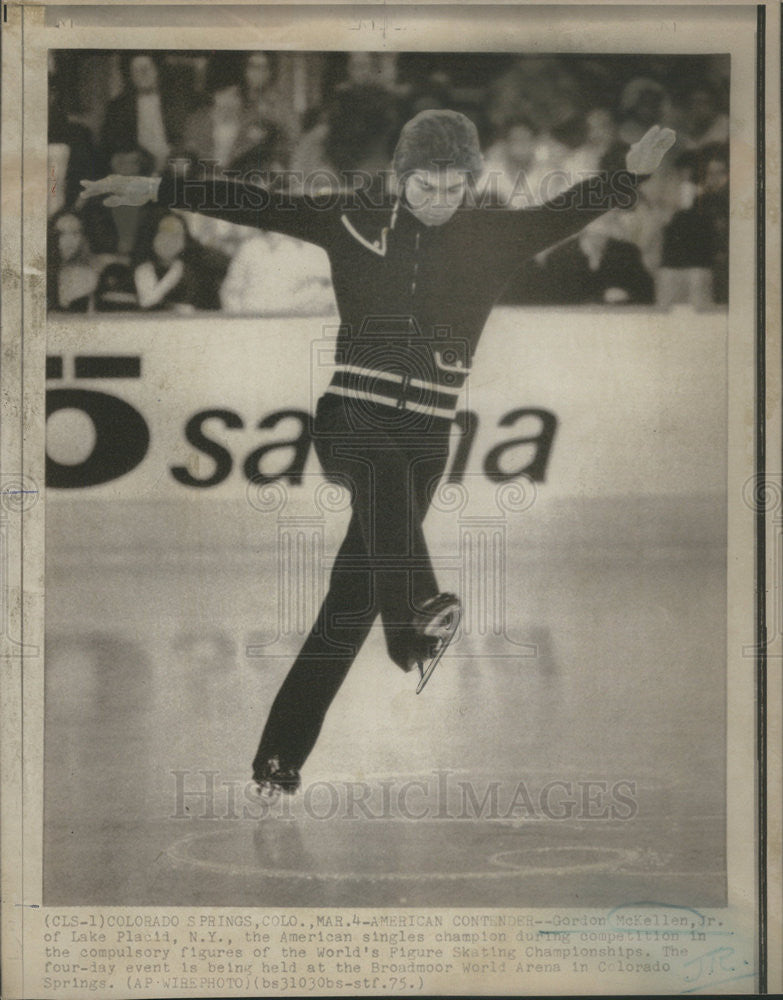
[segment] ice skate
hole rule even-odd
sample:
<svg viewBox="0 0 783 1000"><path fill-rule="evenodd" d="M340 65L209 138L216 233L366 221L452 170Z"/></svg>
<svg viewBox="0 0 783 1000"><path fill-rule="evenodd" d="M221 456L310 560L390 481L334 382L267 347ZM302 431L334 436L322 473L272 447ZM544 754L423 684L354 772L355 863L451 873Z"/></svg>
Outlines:
<svg viewBox="0 0 783 1000"><path fill-rule="evenodd" d="M414 629L420 648L414 656L414 661L420 677L416 691L417 695L423 690L459 627L461 616L461 608L459 600L454 594L444 593L432 598L414 618Z"/></svg>
<svg viewBox="0 0 783 1000"><path fill-rule="evenodd" d="M281 767L279 758L273 757L263 762L260 768L254 769L253 779L256 783L259 797L271 803L277 800L282 793L292 795L297 791L301 783L300 773L297 768Z"/></svg>

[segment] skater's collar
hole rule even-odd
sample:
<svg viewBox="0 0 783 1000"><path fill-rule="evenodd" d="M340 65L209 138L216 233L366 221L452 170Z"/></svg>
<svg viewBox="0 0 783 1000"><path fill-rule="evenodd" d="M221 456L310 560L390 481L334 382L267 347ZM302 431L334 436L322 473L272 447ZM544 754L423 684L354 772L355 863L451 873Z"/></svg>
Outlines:
<svg viewBox="0 0 783 1000"><path fill-rule="evenodd" d="M390 224L390 230L394 230L398 217L401 199L398 195L395 199L392 209Z"/></svg>
<svg viewBox="0 0 783 1000"><path fill-rule="evenodd" d="M414 232L421 233L425 238L430 238L432 228L439 229L443 227L428 227L423 223L410 211L403 196L397 196L391 205L391 212L388 224L383 226L379 232L377 228L379 222L369 214L359 213L355 214L344 212L341 216L341 221L344 227L357 242L378 256L386 256L388 234L395 229L408 233ZM406 208L406 212L400 213L401 206Z"/></svg>

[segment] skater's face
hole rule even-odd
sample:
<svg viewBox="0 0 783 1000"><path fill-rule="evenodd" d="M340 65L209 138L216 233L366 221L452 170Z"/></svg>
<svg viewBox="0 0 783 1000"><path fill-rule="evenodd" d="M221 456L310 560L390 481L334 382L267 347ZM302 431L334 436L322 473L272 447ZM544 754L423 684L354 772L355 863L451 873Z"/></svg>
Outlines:
<svg viewBox="0 0 783 1000"><path fill-rule="evenodd" d="M450 167L444 170L415 170L405 181L405 196L409 209L416 218L427 226L437 226L448 222L462 203L466 186L466 178L464 173Z"/></svg>

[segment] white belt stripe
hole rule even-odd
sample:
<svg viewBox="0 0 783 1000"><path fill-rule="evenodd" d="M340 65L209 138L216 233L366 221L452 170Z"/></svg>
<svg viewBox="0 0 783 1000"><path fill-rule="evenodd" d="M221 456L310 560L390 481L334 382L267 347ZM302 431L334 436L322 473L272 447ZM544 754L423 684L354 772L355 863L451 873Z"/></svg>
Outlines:
<svg viewBox="0 0 783 1000"><path fill-rule="evenodd" d="M395 405L394 397L355 389L348 389L334 385L330 385L326 388L326 392L353 399L359 399L378 403L394 409L401 409ZM450 420L455 416L456 408L452 410L435 406L428 406L405 400L403 410L443 417Z"/></svg>
<svg viewBox="0 0 783 1000"><path fill-rule="evenodd" d="M334 366L335 372L375 377L402 384L405 378L397 373L369 369L354 365L346 364L339 364ZM457 399L458 393L440 384L411 377L408 381L408 384L417 388L425 389L442 394L453 395Z"/></svg>

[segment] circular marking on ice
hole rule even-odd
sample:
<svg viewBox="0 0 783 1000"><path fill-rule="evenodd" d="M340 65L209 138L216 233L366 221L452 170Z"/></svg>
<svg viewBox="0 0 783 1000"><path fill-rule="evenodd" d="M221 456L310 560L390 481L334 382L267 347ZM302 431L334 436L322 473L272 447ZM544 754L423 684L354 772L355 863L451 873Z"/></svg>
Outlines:
<svg viewBox="0 0 783 1000"><path fill-rule="evenodd" d="M486 869L476 865L475 851L463 850L465 860L471 859L474 865L461 869L452 853L444 862L443 870L420 867L405 871L385 868L382 849L370 851L375 859L362 870L355 869L356 854L350 848L344 852L345 867L335 865L335 858L320 867L318 857L309 850L298 851L291 844L292 823L288 821L260 820L258 830L266 823L280 823L279 854L266 840L254 846L247 826L189 835L171 845L165 853L172 862L220 874L271 879L380 882L494 880L528 877L547 874L616 869L634 860L636 851L617 848L560 847L556 848L529 848L500 852L486 858ZM430 845L437 844L435 828L442 832L443 826L434 821L421 823L430 828ZM437 862L438 849L432 845L423 855ZM396 832L387 830L385 839L392 839Z"/></svg>
<svg viewBox="0 0 783 1000"><path fill-rule="evenodd" d="M514 850L500 852L492 856L490 862L513 872L524 872L528 874L549 874L598 870L615 870L638 859L639 852L633 849L587 845L589 846L554 846L526 847Z"/></svg>

